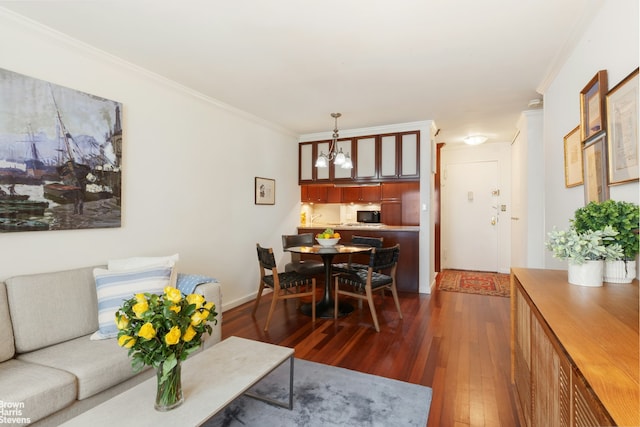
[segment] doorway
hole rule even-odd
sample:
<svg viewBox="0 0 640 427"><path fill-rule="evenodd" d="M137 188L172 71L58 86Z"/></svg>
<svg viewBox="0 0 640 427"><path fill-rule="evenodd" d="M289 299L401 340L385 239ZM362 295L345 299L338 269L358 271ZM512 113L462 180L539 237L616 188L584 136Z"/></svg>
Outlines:
<svg viewBox="0 0 640 427"><path fill-rule="evenodd" d="M441 237L442 249L441 260L442 268L494 272L498 271L498 223L500 191L497 160L451 163L445 165L441 180L442 197L441 216L443 233Z"/></svg>

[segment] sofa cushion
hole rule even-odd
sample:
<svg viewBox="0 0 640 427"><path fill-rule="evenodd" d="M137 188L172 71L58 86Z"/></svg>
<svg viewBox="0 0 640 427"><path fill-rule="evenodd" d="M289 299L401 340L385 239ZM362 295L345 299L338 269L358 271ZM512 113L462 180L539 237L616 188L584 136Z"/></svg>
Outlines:
<svg viewBox="0 0 640 427"><path fill-rule="evenodd" d="M177 263L179 260L179 254L174 254L169 256L149 257L134 257L109 260L107 269L114 271L124 271L134 269L143 268L161 265L162 266L167 266L173 268L170 283L171 287L176 287L177 279Z"/></svg>
<svg viewBox="0 0 640 427"><path fill-rule="evenodd" d="M135 375L131 365L131 360L126 349L119 347L116 339L109 339L97 341L91 341L87 335L79 338L32 352L18 355L18 359L23 361L40 364L67 371L75 375L77 382L77 399L81 400L96 394L113 386Z"/></svg>
<svg viewBox="0 0 640 427"><path fill-rule="evenodd" d="M28 418L28 422L20 423L16 425L27 425L45 417L73 403L76 399L76 381L74 376L68 372L40 365L13 359L0 363L0 401L6 403L18 403L23 408L18 408L21 413L15 417ZM5 415L4 418L13 418Z"/></svg>
<svg viewBox="0 0 640 427"><path fill-rule="evenodd" d="M15 350L13 332L11 324L11 319L9 313L8 303L5 284L0 281L0 325L3 325L0 328L0 362L7 360L13 357Z"/></svg>
<svg viewBox="0 0 640 427"><path fill-rule="evenodd" d="M96 288L93 276L93 267L56 272L11 277L5 281L16 350L17 353L24 353L89 334L98 329Z"/></svg>
<svg viewBox="0 0 640 427"><path fill-rule="evenodd" d="M115 323L115 312L122 306L124 301L139 293L149 293L162 294L165 287L169 285L172 272L172 268L164 265L158 265L149 267L114 271L98 268L94 269L94 274L97 292L98 306L98 323L99 329L91 336L91 340L113 338L117 336L118 330Z"/></svg>

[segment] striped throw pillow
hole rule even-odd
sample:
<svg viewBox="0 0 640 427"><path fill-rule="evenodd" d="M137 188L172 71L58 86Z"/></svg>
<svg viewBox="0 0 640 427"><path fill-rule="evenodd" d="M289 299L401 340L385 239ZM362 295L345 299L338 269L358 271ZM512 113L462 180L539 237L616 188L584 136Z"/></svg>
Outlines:
<svg viewBox="0 0 640 427"><path fill-rule="evenodd" d="M98 304L98 319L99 329L91 337L91 341L116 337L118 332L115 322L115 313L122 305L124 301L131 298L138 293L149 293L162 294L165 287L169 285L173 268L165 265L158 265L149 267L120 271L113 271L105 269L97 268L93 272L96 284Z"/></svg>

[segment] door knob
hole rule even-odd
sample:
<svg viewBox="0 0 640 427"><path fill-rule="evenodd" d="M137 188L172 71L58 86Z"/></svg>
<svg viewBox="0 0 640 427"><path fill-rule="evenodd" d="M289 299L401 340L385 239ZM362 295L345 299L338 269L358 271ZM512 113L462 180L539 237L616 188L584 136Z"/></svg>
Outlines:
<svg viewBox="0 0 640 427"><path fill-rule="evenodd" d="M497 221L497 219L494 215L491 219L491 225L496 225Z"/></svg>

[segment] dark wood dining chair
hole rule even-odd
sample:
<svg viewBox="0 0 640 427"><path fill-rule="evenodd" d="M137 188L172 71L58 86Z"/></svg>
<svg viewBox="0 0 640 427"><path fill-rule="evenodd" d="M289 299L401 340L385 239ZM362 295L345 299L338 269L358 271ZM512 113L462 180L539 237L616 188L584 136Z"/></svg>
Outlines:
<svg viewBox="0 0 640 427"><path fill-rule="evenodd" d="M400 249L400 244L394 246L385 248L373 248L370 255L368 268L365 270L361 269L339 274L335 276L334 293L334 318L337 318L339 295L349 296L361 300L365 300L368 302L374 325L377 332L381 331L380 330L373 297L373 292L389 289L392 294L400 319L403 318L397 293L396 278L396 272Z"/></svg>
<svg viewBox="0 0 640 427"><path fill-rule="evenodd" d="M358 236L354 235L351 240L351 243L355 245L363 245L370 246L376 248L381 248L383 245L384 238L382 237ZM352 254L350 254L347 263L336 263L332 265L333 272L338 273L343 272L347 273L352 270L356 270L361 269L365 270L369 267L365 264L356 263L352 262Z"/></svg>
<svg viewBox="0 0 640 427"><path fill-rule="evenodd" d="M315 278L295 272L296 271L278 273L274 255L272 248L265 248L257 244L257 251L260 275L259 287L252 314L254 317L265 286L273 289L271 303L264 330L267 331L275 308L278 300L285 299L298 298L310 296L312 300L311 304L312 310L312 322L315 322L316 290L316 282Z"/></svg>
<svg viewBox="0 0 640 427"><path fill-rule="evenodd" d="M300 253L291 253L291 261L285 265L285 272L294 271L306 275L314 276L316 275L324 275L324 265L322 261L318 260L302 260ZM301 233L303 234L287 235L282 235L282 241L283 251L291 247L302 246L313 246L315 242L313 233Z"/></svg>

